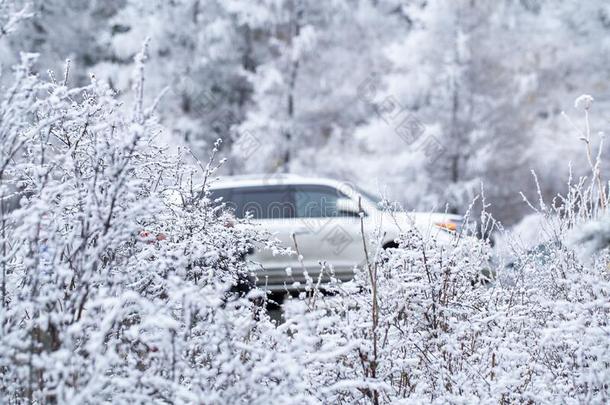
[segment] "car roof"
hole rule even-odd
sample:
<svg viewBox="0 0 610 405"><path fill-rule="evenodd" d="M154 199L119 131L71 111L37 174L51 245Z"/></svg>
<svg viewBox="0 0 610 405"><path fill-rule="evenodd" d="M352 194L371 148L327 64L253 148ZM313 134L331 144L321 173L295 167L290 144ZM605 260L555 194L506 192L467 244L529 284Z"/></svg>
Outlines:
<svg viewBox="0 0 610 405"><path fill-rule="evenodd" d="M223 176L210 182L210 188L215 189L262 186L275 185L322 185L334 187L340 186L342 182L329 178L300 176L295 174L254 174L250 175Z"/></svg>

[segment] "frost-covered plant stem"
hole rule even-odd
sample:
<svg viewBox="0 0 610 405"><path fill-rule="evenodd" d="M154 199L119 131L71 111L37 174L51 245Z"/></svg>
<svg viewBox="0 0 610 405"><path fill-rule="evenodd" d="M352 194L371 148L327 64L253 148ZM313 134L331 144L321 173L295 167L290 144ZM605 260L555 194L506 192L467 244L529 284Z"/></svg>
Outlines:
<svg viewBox="0 0 610 405"><path fill-rule="evenodd" d="M605 188L601 176L601 155L603 148L603 137L600 141L599 149L594 162L591 146L591 134L589 113L589 109L588 105L585 109L585 134L584 141L586 146L587 158L593 177L597 183L599 195L599 203L602 210L605 210L606 197L605 196Z"/></svg>
<svg viewBox="0 0 610 405"><path fill-rule="evenodd" d="M594 204L592 208L592 215L596 217L605 212L607 204L606 187L601 176L601 160L604 144L604 138L603 133L600 139L598 150L594 158L592 147L591 130L589 112L593 102L593 97L586 95L582 95L575 100L575 108L582 108L584 111L585 127L584 132L580 130L569 117L565 113L563 114L568 122L579 135L580 140L584 141L587 159L592 176L592 182L597 186L598 196L591 195L590 201ZM592 187L589 192L594 193L594 188Z"/></svg>
<svg viewBox="0 0 610 405"><path fill-rule="evenodd" d="M364 223L364 211L362 207L361 197L358 202L360 217L360 230L365 258L365 264L369 275L371 292L371 322L372 354L372 359L367 358L363 362L365 375L369 375L372 380L377 380L378 350L378 314L379 306L377 294L377 261L371 263L368 251ZM373 404L377 405L379 402L379 394L377 390L373 388L372 392L367 392L371 397ZM361 354L364 358L366 355Z"/></svg>

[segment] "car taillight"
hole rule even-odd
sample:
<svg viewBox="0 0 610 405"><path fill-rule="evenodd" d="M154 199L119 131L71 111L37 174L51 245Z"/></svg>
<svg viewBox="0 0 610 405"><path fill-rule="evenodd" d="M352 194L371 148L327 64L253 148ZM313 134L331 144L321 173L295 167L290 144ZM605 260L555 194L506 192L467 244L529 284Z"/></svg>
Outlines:
<svg viewBox="0 0 610 405"><path fill-rule="evenodd" d="M439 228L454 232L457 231L457 224L454 222L441 222L439 223L435 223L435 226L439 227Z"/></svg>

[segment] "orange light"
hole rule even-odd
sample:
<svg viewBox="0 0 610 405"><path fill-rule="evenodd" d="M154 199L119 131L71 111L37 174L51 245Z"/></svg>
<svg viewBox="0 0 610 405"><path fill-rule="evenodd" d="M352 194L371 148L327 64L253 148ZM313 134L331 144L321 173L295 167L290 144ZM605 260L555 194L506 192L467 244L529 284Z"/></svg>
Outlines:
<svg viewBox="0 0 610 405"><path fill-rule="evenodd" d="M452 222L448 222L444 223L436 223L435 226L437 226L437 227L451 231L456 231L457 229L457 224Z"/></svg>

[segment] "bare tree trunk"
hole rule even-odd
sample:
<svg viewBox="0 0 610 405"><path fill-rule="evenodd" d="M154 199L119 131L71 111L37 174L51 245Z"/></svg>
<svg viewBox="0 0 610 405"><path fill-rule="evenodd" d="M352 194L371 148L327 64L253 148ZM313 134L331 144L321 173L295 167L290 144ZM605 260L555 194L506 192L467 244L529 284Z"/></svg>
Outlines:
<svg viewBox="0 0 610 405"><path fill-rule="evenodd" d="M450 123L451 129L451 144L450 148L452 152L451 158L450 179L451 183L456 183L461 179L460 166L460 155L459 153L462 135L460 132L459 113L461 107L459 79L458 74L454 74L451 85L452 96L451 107L451 119ZM456 71L461 65L461 60L458 41L460 30L461 20L459 7L456 12L454 27L453 58L453 63Z"/></svg>
<svg viewBox="0 0 610 405"><path fill-rule="evenodd" d="M452 149L450 173L450 181L453 183L457 183L460 179L460 168L459 163L460 158L459 151L459 143L460 138L458 118L459 108L460 108L459 91L457 81L454 81L452 88L453 94L452 98L451 129Z"/></svg>
<svg viewBox="0 0 610 405"><path fill-rule="evenodd" d="M253 50L252 45L252 33L249 26L245 26L243 30L244 48L241 57L241 65L244 70L248 72L254 72L256 67L252 55ZM238 117L236 117L237 123L245 118L247 103L250 98L251 90L247 81L245 78L238 88L238 99L237 103L238 111ZM228 159L227 169L230 175L236 174L237 169L236 163L235 159ZM226 150L230 151L233 149L233 145L237 139L233 139L233 137L229 136L225 145ZM243 135L238 133L233 135L238 138Z"/></svg>
<svg viewBox="0 0 610 405"><path fill-rule="evenodd" d="M1 306L4 312L6 304L6 272L7 262L6 264L7 257L6 234L6 225L5 211L6 207L5 198L3 194L0 203L0 224L2 235L2 258L1 256L2 264L2 279L1 286L2 302Z"/></svg>
<svg viewBox="0 0 610 405"><path fill-rule="evenodd" d="M285 129L284 134L284 138L286 145L283 158L281 163L282 171L286 173L290 171L289 166L292 158L291 153L292 144L294 137L294 120L295 104L294 93L298 76L299 66L299 60L295 60L291 63L290 70L290 75L287 102L287 114L288 128ZM303 14L303 10L293 3L293 18L291 24L291 31L289 39L290 45L292 45L295 37L300 36L301 22Z"/></svg>

